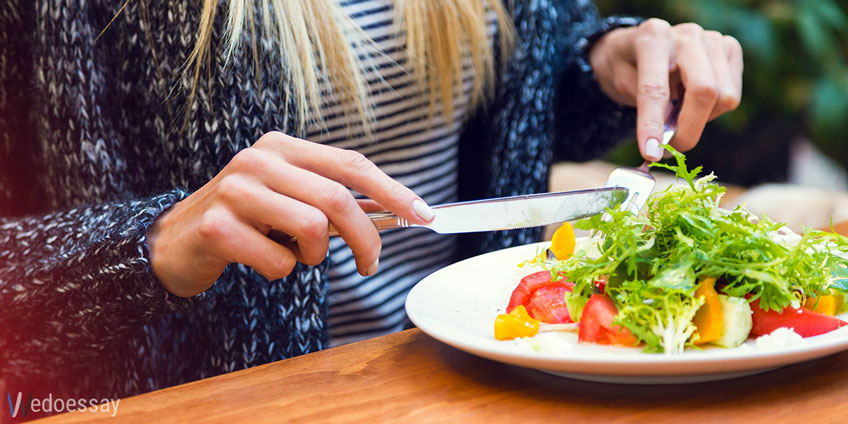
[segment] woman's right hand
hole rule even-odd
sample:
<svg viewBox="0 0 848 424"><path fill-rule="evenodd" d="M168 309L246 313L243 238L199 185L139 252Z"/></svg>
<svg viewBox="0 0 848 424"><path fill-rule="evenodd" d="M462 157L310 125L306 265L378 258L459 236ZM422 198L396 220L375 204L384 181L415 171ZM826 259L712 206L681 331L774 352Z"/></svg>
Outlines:
<svg viewBox="0 0 848 424"><path fill-rule="evenodd" d="M155 222L148 235L152 270L164 287L177 296L192 296L209 289L229 263L239 263L249 266L271 281L289 275L297 261L316 266L326 258L328 247L328 223L332 223L352 250L360 275L373 275L377 270L381 244L380 235L364 211L388 210L416 224L424 224L433 219L433 211L412 191L388 176L361 154L302 140L273 131L265 135L251 147L238 153L218 175L190 196L175 205ZM266 237L272 227L297 238L297 243L282 245ZM348 187L373 200L355 200Z"/></svg>

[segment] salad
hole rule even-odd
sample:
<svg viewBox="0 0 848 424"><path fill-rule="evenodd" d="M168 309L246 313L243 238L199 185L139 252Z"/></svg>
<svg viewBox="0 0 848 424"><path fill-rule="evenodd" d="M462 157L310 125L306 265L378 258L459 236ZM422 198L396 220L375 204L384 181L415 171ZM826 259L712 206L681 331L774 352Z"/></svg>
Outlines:
<svg viewBox="0 0 848 424"><path fill-rule="evenodd" d="M554 234L551 249L520 265L541 269L522 278L510 298L505 312L495 319L495 337L500 340L530 337L541 331L577 331L579 342L641 347L647 352L678 353L707 344L730 348L739 346L750 337L765 336L780 328L789 329L804 338L826 333L847 324L836 316L848 309L848 259L848 238L834 233L809 229L799 236L765 216L758 218L741 206L729 211L718 206L725 189L714 183L714 174L698 177L702 167L688 170L685 156L668 146L677 164L653 164L673 171L686 185L667 189L650 197L643 214L615 210L577 222L575 227L593 231L588 246L577 249L573 229L567 222Z"/></svg>

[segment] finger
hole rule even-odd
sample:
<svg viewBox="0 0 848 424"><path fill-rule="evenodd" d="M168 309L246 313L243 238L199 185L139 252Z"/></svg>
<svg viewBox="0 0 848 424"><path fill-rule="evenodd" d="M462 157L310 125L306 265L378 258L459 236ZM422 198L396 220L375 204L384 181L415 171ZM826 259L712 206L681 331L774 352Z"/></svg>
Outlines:
<svg viewBox="0 0 848 424"><path fill-rule="evenodd" d="M297 238L297 243L285 246L291 249L299 261L308 265L319 265L326 257L328 249L328 234L329 222L327 216L318 208L280 194L246 177L229 177L221 180L216 189L224 202L240 217L251 223L263 234L268 234L271 228L281 231Z"/></svg>
<svg viewBox="0 0 848 424"><path fill-rule="evenodd" d="M725 35L723 38L725 49L724 49L728 56L729 66L732 77L740 94L742 91L743 85L742 80L744 64L743 63L743 51L740 43L733 37Z"/></svg>
<svg viewBox="0 0 848 424"><path fill-rule="evenodd" d="M638 85L638 72L635 66L627 64L620 64L615 71L612 82L613 88L608 94L612 99L621 104L635 106L636 104Z"/></svg>
<svg viewBox="0 0 848 424"><path fill-rule="evenodd" d="M253 168L255 176L272 191L307 204L319 209L334 226L353 252L360 275L371 275L376 272L381 245L380 237L373 223L367 216L348 189L339 183L307 170L295 166L274 155L261 152L261 157L255 158ZM300 246L307 246L298 241ZM327 227L325 222L324 231Z"/></svg>
<svg viewBox="0 0 848 424"><path fill-rule="evenodd" d="M650 20L640 25L634 40L634 50L636 57L638 73L638 84L636 92L637 108L637 139L642 156L648 160L656 161L661 159L663 150L660 144L664 127L664 114L670 98L669 79L669 70L672 53L671 33L668 23L658 20Z"/></svg>
<svg viewBox="0 0 848 424"><path fill-rule="evenodd" d="M373 223L356 201L348 188L337 182L289 164L284 164L281 168L296 184L280 184L283 180L279 178L268 182L274 190L295 198L318 208L327 216L335 228L351 249L357 262L357 267L361 275L373 275L376 271L377 263L381 247L381 239Z"/></svg>
<svg viewBox="0 0 848 424"><path fill-rule="evenodd" d="M714 107L709 119L712 120L729 111L735 110L738 106L741 99L741 93L734 80L730 66L729 56L725 50L724 36L716 31L706 31L703 36L709 58L712 63L717 85L718 93L718 99Z"/></svg>
<svg viewBox="0 0 848 424"><path fill-rule="evenodd" d="M363 155L355 151L339 149L285 136L288 138L279 138L273 142L263 146L278 153L294 166L308 170L340 183L355 190L385 206L390 211L416 224L425 224L433 219L434 213L422 199L409 189L387 175Z"/></svg>
<svg viewBox="0 0 848 424"><path fill-rule="evenodd" d="M320 210L333 224L341 236L353 251L360 274L371 275L376 272L381 245L380 238L372 222L361 209L348 189L339 183L307 170L296 167L271 150L251 147L240 151L228 166L237 172L252 176L271 190L280 194L310 205Z"/></svg>
<svg viewBox="0 0 848 424"><path fill-rule="evenodd" d="M206 211L201 227L207 241L212 246L214 251L228 262L233 263L240 263L251 267L266 278L270 280L280 279L291 273L297 261L295 255L288 249L274 242L266 237L255 228L241 221L227 209L218 207Z"/></svg>
<svg viewBox="0 0 848 424"><path fill-rule="evenodd" d="M678 151L687 151L694 147L698 142L705 126L709 120L718 98L716 78L710 59L704 47L701 35L702 29L695 24L682 24L675 27L675 47L677 62L685 89L685 93L681 110L678 121L678 129L671 143Z"/></svg>
<svg viewBox="0 0 848 424"><path fill-rule="evenodd" d="M623 105L636 106L636 91L637 83L636 60L632 40L638 29L636 26L616 29L607 34L595 43L590 52L590 61L598 83L604 93L613 100Z"/></svg>
<svg viewBox="0 0 848 424"><path fill-rule="evenodd" d="M377 202L369 199L357 199L356 201L362 210L367 213L386 211L388 209L383 206Z"/></svg>

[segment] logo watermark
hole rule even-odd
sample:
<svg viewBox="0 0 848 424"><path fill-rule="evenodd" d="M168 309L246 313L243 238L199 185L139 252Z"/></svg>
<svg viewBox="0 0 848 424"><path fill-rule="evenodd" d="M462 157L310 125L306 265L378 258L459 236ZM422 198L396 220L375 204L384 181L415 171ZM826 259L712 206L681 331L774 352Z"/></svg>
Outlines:
<svg viewBox="0 0 848 424"><path fill-rule="evenodd" d="M100 413L109 414L113 418L117 413L120 399L92 399L81 398L77 399L71 398L53 398L53 394L49 394L44 398L33 398L32 391L25 397L23 392L19 392L15 395L8 391L7 398L10 413L12 418L16 418L19 415L25 417L30 413L45 413L50 414L68 412L93 413Z"/></svg>

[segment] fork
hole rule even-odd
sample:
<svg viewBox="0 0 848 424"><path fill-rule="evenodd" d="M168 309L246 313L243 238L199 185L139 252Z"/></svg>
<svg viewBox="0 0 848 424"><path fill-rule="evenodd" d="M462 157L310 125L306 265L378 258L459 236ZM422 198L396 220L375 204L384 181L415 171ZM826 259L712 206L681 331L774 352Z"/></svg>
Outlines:
<svg viewBox="0 0 848 424"><path fill-rule="evenodd" d="M629 190L628 196L621 204L620 208L633 212L636 216L641 211L656 184L654 177L650 173L649 166L650 162L646 160L642 165L636 168L630 167L619 167L613 170L608 179L606 185L608 187L623 187ZM677 122L680 109L680 102L672 101L670 105L671 110L668 115L664 128L661 144L663 146L669 143L677 131Z"/></svg>

